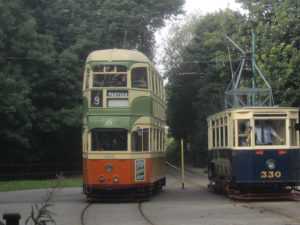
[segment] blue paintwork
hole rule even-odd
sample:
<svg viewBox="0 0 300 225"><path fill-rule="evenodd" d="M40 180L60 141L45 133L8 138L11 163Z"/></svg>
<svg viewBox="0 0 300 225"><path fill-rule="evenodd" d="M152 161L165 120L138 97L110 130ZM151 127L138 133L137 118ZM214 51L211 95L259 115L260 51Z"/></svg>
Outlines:
<svg viewBox="0 0 300 225"><path fill-rule="evenodd" d="M299 156L299 150L287 150L285 154L280 155L279 152L280 149L276 150L264 150L259 149L255 150L236 150L232 151L233 155L232 159L233 169L232 174L234 178L234 183L246 183L269 182L288 182L295 181L300 179L299 174L300 168L295 168L295 160L294 155ZM280 177L266 178L261 178L261 172L265 170L268 174L271 170L274 174L279 171L281 175ZM269 159L273 159L276 163L276 167L273 169L269 169L266 163ZM256 154L257 151L263 151L263 155Z"/></svg>
<svg viewBox="0 0 300 225"><path fill-rule="evenodd" d="M280 149L273 150L269 149L265 150L260 149L256 149L230 150L231 149L223 150L219 149L217 150L213 150L209 152L209 156L210 162L214 163L216 170L216 175L218 176L232 178L232 185L235 186L239 184L255 184L262 183L260 184L274 183L272 184L281 183L296 183L300 184L300 149L292 149L284 150L287 154L279 154ZM274 178L261 178L261 172L263 171L270 172L274 174ZM270 159L275 160L276 166L273 170L268 168L266 162ZM256 152L259 151L263 151L263 155L257 155ZM280 173L280 177L276 177L275 175L276 171Z"/></svg>

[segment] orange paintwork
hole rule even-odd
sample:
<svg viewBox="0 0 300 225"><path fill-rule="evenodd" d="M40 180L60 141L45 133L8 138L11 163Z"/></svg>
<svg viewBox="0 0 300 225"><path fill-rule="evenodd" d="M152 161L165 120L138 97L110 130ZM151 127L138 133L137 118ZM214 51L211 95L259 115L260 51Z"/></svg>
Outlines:
<svg viewBox="0 0 300 225"><path fill-rule="evenodd" d="M135 181L135 159L83 159L83 183L86 185L98 185L96 186L114 185L118 186L122 185L127 186L125 185L148 184L154 183L154 182L164 178L165 176L164 158L150 158L145 160L145 170L146 174L145 181ZM109 172L105 171L105 166L110 163L113 167L113 171ZM114 182L113 178L116 176L119 177L119 182ZM104 176L104 181L100 181L100 176Z"/></svg>

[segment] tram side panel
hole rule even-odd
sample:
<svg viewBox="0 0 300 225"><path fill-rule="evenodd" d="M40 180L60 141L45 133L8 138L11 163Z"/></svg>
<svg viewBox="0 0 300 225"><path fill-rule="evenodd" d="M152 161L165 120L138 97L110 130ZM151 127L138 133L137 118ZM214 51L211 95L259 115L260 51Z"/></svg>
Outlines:
<svg viewBox="0 0 300 225"><path fill-rule="evenodd" d="M84 184L89 186L92 189L100 189L104 190L121 189L132 188L147 187L151 186L154 182L161 181L161 185L165 185L165 175L164 158L163 157L159 158L154 158L120 159L91 159L87 161L85 158L83 161L83 167L88 169L86 173L84 173Z"/></svg>
<svg viewBox="0 0 300 225"><path fill-rule="evenodd" d="M292 159L291 155L292 155L293 150L284 151L274 150L268 150L264 151L260 150L235 150L233 155L234 155L232 163L233 165L233 185L241 185L243 186L251 184L256 185L259 183L263 185L271 184L269 185L280 184L287 184L293 182L299 178L292 176L292 167L290 162Z"/></svg>
<svg viewBox="0 0 300 225"><path fill-rule="evenodd" d="M300 175L300 149L280 150L271 150L269 149L264 151L260 150L246 150L216 149L209 151L209 173L213 175L209 177L218 177L222 179L231 180L232 187L242 186L240 187L251 186L256 186L260 183L260 186L267 186L280 185L284 186L289 185L293 186L295 185L299 185Z"/></svg>

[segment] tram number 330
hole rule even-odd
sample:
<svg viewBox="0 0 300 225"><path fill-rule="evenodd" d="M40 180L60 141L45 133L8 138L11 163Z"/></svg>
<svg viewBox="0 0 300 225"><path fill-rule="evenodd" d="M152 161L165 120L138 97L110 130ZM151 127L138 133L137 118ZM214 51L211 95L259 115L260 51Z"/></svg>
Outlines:
<svg viewBox="0 0 300 225"><path fill-rule="evenodd" d="M280 178L282 175L281 171L275 171L277 172L273 171L261 171L260 174L260 178L265 179Z"/></svg>

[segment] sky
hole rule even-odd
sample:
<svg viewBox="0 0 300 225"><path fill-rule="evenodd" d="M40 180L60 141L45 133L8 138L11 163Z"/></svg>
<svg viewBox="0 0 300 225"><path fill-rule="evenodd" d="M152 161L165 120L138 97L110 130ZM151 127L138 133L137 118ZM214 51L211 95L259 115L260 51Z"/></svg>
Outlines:
<svg viewBox="0 0 300 225"><path fill-rule="evenodd" d="M188 14L189 14L197 12L201 13L203 15L217 11L221 10L219 9L224 9L229 8L233 10L242 10L240 6L240 4L236 3L235 0L185 0L184 11ZM168 33L168 29L172 23L172 21L167 21L165 27L157 31L155 35L156 39L156 49L157 55L156 53L155 61L159 63L158 64L157 68L162 74L164 70L163 65L160 65L159 62L162 59L159 57L163 56L163 46L164 40L166 37Z"/></svg>
<svg viewBox="0 0 300 225"><path fill-rule="evenodd" d="M220 9L224 9L228 7L231 9L236 10L240 8L240 5L237 3L235 3L235 0L186 0L186 2L184 6L184 10L185 10L188 12L192 12L195 10L199 10L203 13L205 14L205 13L217 11Z"/></svg>

